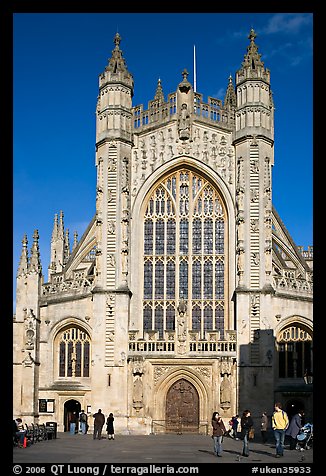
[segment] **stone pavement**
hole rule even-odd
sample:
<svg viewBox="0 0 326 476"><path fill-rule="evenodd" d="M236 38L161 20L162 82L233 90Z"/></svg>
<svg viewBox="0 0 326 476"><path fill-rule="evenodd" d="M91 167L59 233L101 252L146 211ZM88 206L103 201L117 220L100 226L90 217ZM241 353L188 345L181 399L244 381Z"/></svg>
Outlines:
<svg viewBox="0 0 326 476"><path fill-rule="evenodd" d="M57 439L39 442L27 448L13 448L13 463L24 463L29 464L36 463L69 463L73 464L82 463L102 463L137 464L141 463L152 464L158 463L175 464L182 463L194 465L201 463L211 464L228 463L249 463L253 465L262 463L274 465L292 464L296 466L313 463L313 449L302 451L295 450L289 451L287 444L283 458L275 458L275 446L272 434L267 444L263 444L257 437L250 444L250 454L248 458L242 457L242 440L237 441L229 437L225 437L223 443L223 453L221 458L215 457L213 451L213 441L211 436L205 435L184 434L136 435L116 435L114 441L107 439L106 435L100 440L93 440L91 434L83 435L79 434L73 435L66 433L58 433Z"/></svg>

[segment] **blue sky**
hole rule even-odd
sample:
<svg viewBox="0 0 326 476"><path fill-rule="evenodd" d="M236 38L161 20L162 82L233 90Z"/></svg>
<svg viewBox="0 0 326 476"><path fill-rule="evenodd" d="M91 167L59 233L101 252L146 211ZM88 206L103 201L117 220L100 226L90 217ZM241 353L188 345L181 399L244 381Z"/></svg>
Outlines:
<svg viewBox="0 0 326 476"><path fill-rule="evenodd" d="M98 91L98 76L105 68L112 52L114 35L118 31L122 39L120 46L128 67L134 78L134 92L133 105L145 104L153 98L160 77L165 95L175 91L182 78L181 72L185 67L189 72L189 80L193 83L193 47L196 46L196 69L197 91L203 94L204 102L210 95L224 100L229 74L235 79L235 73L240 67L249 42L248 37L250 29L254 28L257 34L256 42L266 67L271 70L271 85L275 107L275 164L273 170L273 204L296 244L306 247L313 244L312 202L313 196L313 119L313 15L309 13L15 13L14 18L13 45L13 249L13 270L14 286L21 251L23 234L27 233L30 250L34 230L38 228L43 275L47 279L54 214L63 210L65 227L69 229L71 243L76 229L80 239L95 212L96 169L95 164L95 110Z"/></svg>

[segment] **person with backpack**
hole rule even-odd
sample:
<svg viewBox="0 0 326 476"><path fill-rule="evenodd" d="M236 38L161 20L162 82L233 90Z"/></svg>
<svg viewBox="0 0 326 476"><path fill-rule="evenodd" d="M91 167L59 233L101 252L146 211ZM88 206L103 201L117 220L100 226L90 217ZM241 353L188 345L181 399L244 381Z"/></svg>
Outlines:
<svg viewBox="0 0 326 476"><path fill-rule="evenodd" d="M287 429L289 425L289 420L288 416L286 412L282 410L282 404L278 401L274 406L274 411L272 415L271 421L275 439L276 441L276 458L282 457L284 453L284 448L285 434Z"/></svg>
<svg viewBox="0 0 326 476"><path fill-rule="evenodd" d="M234 416L233 416L230 421L229 423L231 427L230 436L236 440L239 440L238 435L239 416L238 414Z"/></svg>
<svg viewBox="0 0 326 476"><path fill-rule="evenodd" d="M82 410L79 416L80 427L80 431L82 434L86 434L87 433L87 429L88 427L87 422L88 418L87 415L84 410Z"/></svg>

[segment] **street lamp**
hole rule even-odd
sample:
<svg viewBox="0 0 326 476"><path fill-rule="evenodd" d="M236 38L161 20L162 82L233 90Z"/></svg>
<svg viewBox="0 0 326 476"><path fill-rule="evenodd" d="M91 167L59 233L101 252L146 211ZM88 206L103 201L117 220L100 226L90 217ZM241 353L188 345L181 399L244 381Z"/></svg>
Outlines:
<svg viewBox="0 0 326 476"><path fill-rule="evenodd" d="M313 375L310 371L309 373L306 369L303 379L304 377L304 380L305 384L309 385L313 383Z"/></svg>

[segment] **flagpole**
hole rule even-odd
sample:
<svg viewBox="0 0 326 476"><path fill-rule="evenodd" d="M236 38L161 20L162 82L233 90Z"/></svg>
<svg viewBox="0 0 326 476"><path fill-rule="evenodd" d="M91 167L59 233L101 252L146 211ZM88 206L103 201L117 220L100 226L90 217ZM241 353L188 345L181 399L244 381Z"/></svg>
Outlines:
<svg viewBox="0 0 326 476"><path fill-rule="evenodd" d="M194 66L194 92L198 91L197 90L196 81L196 55L195 46L194 44L193 56L194 54L193 58Z"/></svg>

